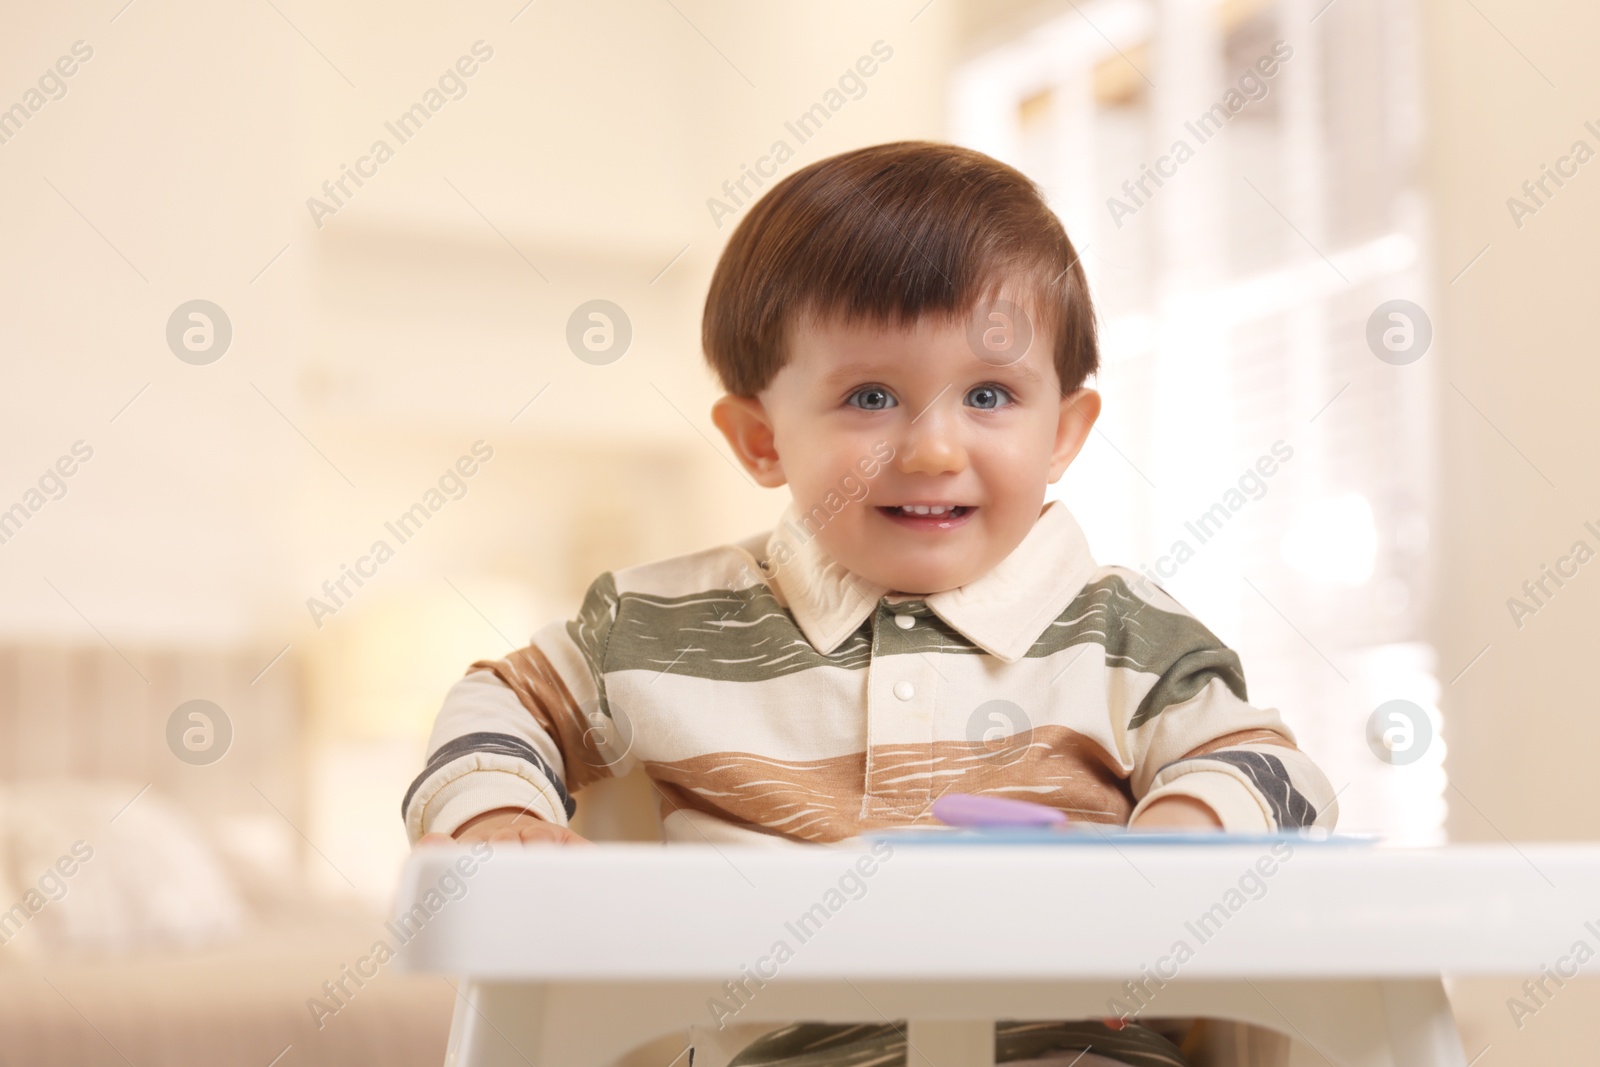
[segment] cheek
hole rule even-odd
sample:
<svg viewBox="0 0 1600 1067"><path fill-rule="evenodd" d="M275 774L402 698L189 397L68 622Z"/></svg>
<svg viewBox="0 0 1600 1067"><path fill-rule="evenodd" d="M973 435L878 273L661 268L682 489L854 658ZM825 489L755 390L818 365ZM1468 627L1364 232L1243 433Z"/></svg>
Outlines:
<svg viewBox="0 0 1600 1067"><path fill-rule="evenodd" d="M831 491L846 495L852 493L859 499L864 485L870 493L874 478L863 477L862 468L877 469L882 465L873 452L873 443L883 435L868 435L858 440L855 435L816 433L811 435L798 435L797 439L778 443L785 474L796 497L803 500L819 498Z"/></svg>
<svg viewBox="0 0 1600 1067"><path fill-rule="evenodd" d="M1002 432L994 434L982 442L974 457L975 464L981 464L985 480L997 486L1027 485L1047 477L1054 449L1054 428L1036 418L1020 422Z"/></svg>
<svg viewBox="0 0 1600 1067"><path fill-rule="evenodd" d="M833 457L810 454L800 461L800 469L794 472L786 462L790 493L794 501L803 511L819 507L826 509L830 516L830 525L836 524L842 512L859 510L863 501L858 479L851 480L848 461L836 462Z"/></svg>

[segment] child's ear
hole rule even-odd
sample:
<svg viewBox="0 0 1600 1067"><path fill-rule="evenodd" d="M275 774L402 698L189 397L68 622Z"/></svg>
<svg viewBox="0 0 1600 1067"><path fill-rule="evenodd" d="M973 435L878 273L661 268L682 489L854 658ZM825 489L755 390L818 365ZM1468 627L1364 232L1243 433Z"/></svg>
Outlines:
<svg viewBox="0 0 1600 1067"><path fill-rule="evenodd" d="M1054 448L1051 461L1049 480L1052 484L1058 480L1078 454L1092 429L1101 411L1101 398L1097 391L1087 388L1081 388L1062 398Z"/></svg>
<svg viewBox="0 0 1600 1067"><path fill-rule="evenodd" d="M774 433L764 405L757 398L725 395L714 402L711 413L712 420L726 438L737 458L758 484L770 488L782 486L786 481L775 445Z"/></svg>

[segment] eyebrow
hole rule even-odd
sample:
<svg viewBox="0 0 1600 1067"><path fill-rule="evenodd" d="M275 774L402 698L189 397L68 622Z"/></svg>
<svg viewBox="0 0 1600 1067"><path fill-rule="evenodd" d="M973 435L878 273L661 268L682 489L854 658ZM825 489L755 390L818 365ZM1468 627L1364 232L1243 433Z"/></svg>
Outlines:
<svg viewBox="0 0 1600 1067"><path fill-rule="evenodd" d="M1030 366L1019 360L1013 363L996 369L1013 371L1033 384L1041 386L1045 383L1042 376Z"/></svg>
<svg viewBox="0 0 1600 1067"><path fill-rule="evenodd" d="M892 369L886 365L867 366L858 364L849 364L830 372L823 377L822 384L824 388L832 389L862 382L871 382L887 375L882 372Z"/></svg>

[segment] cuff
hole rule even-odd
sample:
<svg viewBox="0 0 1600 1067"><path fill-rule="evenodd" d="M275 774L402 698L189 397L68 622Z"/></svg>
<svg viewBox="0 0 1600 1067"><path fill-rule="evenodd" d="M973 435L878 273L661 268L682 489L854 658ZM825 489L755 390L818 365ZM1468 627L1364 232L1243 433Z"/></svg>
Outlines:
<svg viewBox="0 0 1600 1067"><path fill-rule="evenodd" d="M1229 770L1208 768L1188 771L1177 776L1146 794L1130 813L1129 822L1157 799L1169 796L1185 796L1201 801L1215 812L1227 832L1270 832L1278 829L1271 811L1244 780Z"/></svg>
<svg viewBox="0 0 1600 1067"><path fill-rule="evenodd" d="M471 769L448 778L450 767L441 769L439 784L426 783L413 799L405 825L412 845L425 833L434 832L452 834L471 818L499 808L525 808L547 821L564 827L568 822L564 807L550 786L537 784L519 774L499 770Z"/></svg>

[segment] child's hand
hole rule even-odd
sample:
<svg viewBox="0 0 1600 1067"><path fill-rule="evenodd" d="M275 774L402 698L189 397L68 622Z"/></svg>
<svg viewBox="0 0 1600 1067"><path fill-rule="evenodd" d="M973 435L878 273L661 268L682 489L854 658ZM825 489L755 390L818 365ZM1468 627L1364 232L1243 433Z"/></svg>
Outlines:
<svg viewBox="0 0 1600 1067"><path fill-rule="evenodd" d="M1193 831L1221 830L1223 824L1209 806L1198 800L1183 796L1168 796L1157 800L1144 810L1128 827L1134 830Z"/></svg>
<svg viewBox="0 0 1600 1067"><path fill-rule="evenodd" d="M481 814L468 821L455 831L453 839L460 842L487 841L493 844L541 844L564 845L574 844L589 845L594 843L567 828L548 822L524 810L513 808L503 808ZM439 833L430 833L419 839L418 846L452 842L452 836Z"/></svg>

